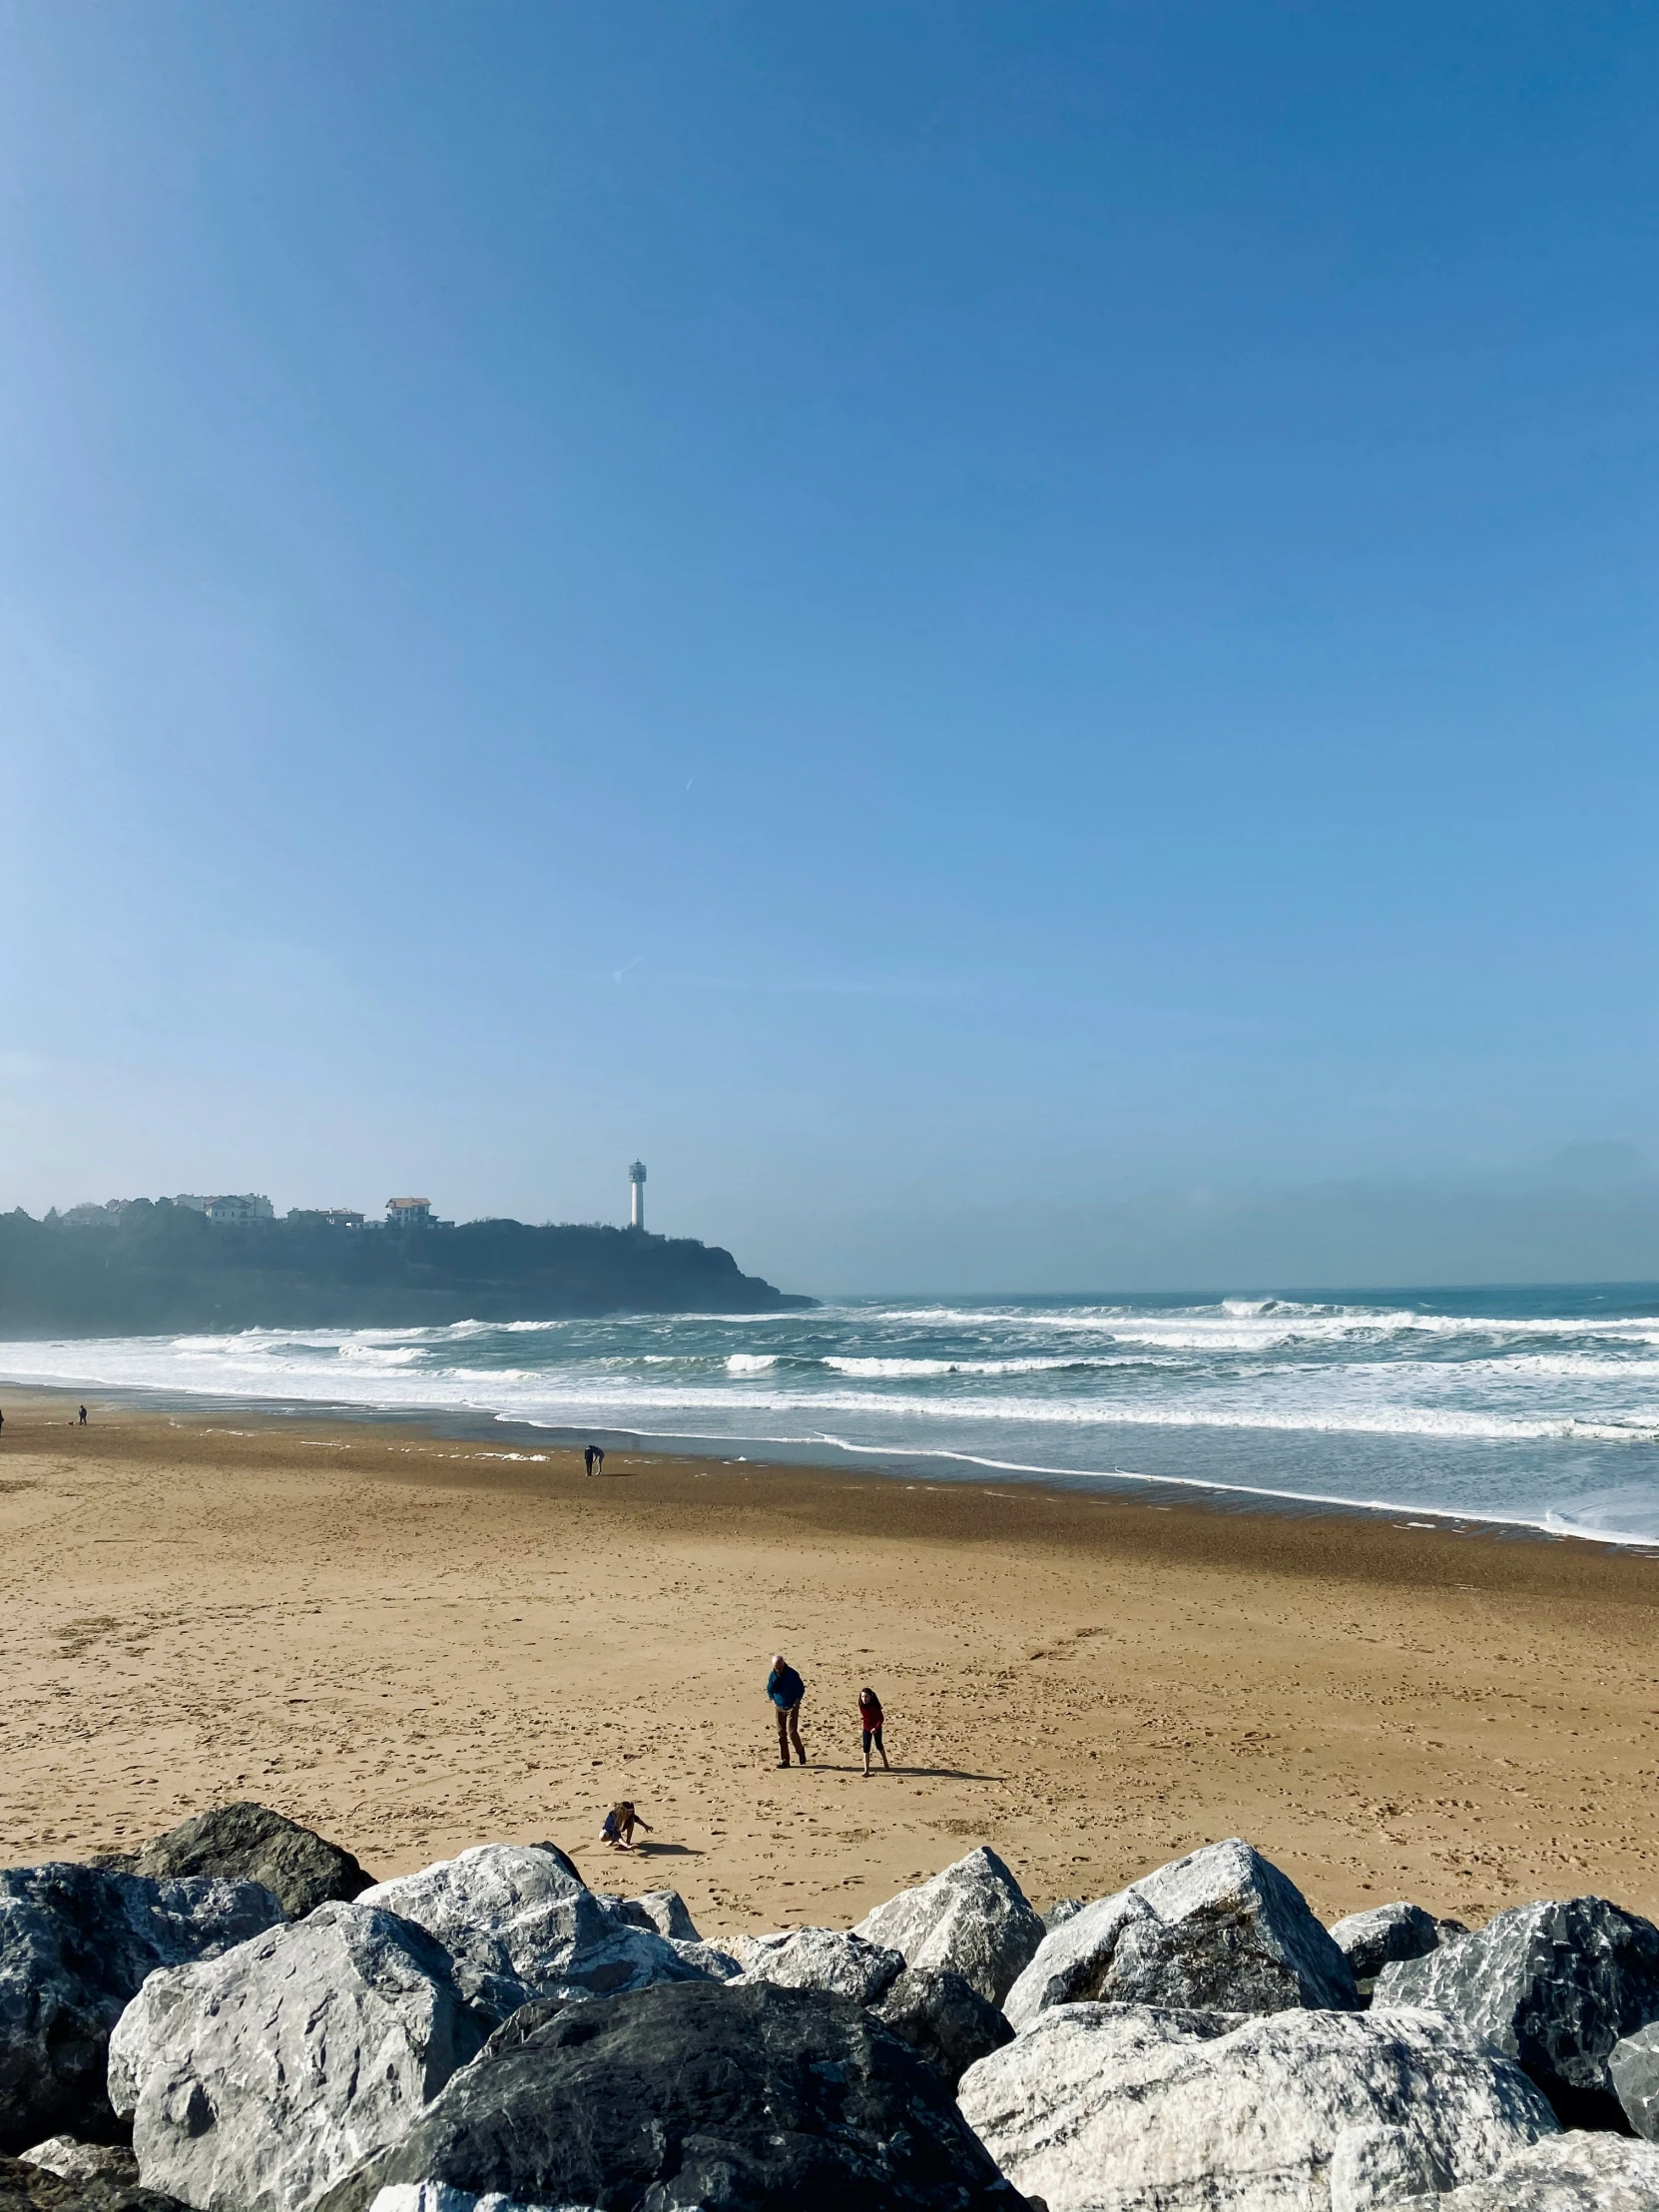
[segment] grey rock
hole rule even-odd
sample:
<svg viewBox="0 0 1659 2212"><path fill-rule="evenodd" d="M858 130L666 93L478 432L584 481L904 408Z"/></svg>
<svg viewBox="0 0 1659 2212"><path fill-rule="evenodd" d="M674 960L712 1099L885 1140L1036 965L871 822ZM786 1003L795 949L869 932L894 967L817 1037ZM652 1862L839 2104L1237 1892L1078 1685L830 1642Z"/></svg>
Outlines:
<svg viewBox="0 0 1659 2212"><path fill-rule="evenodd" d="M105 2075L109 2032L150 1972L216 1954L282 1920L277 1898L258 1885L205 1880L159 1882L66 1862L0 1872L0 2150L16 2151L59 2132L87 2138L114 2137L120 2132L106 2092Z"/></svg>
<svg viewBox="0 0 1659 2212"><path fill-rule="evenodd" d="M86 2142L63 2134L49 2139L18 2154L23 2162L36 2165L65 2179L79 2181L98 2180L137 2188L140 2178L136 2156L129 2145Z"/></svg>
<svg viewBox="0 0 1659 2212"><path fill-rule="evenodd" d="M648 1893L636 1898L616 1901L616 1911L622 1919L634 1925L649 1929L671 1940L695 1943L703 1940L679 1892L668 1889Z"/></svg>
<svg viewBox="0 0 1659 2212"><path fill-rule="evenodd" d="M860 2005L872 2005L902 1972L906 1961L897 1950L868 1941L855 1933L813 1927L740 1939L735 1947L743 1969L741 1981L816 1991L848 1998Z"/></svg>
<svg viewBox="0 0 1659 2212"><path fill-rule="evenodd" d="M497 2191L517 2204L594 2206L615 2212L1021 2212L1021 2204L958 2114L941 2077L869 2013L847 2000L766 1984L703 1982L658 1986L561 2011L528 2040L457 2073L395 2151L365 2163L326 2198L321 2212L365 2212L386 2185L441 2183L479 2196Z"/></svg>
<svg viewBox="0 0 1659 2212"><path fill-rule="evenodd" d="M961 1973L989 2002L1000 2006L1015 1978L1030 1961L1043 1938L1043 1923L1028 1902L1011 1872L996 1853L982 1846L918 1887L901 1893L873 1910L853 1931L870 1941L898 1950L907 1964Z"/></svg>
<svg viewBox="0 0 1659 2212"><path fill-rule="evenodd" d="M587 1887L573 1859L556 1844L544 1841L531 1848L551 1857L574 1884Z"/></svg>
<svg viewBox="0 0 1659 2212"><path fill-rule="evenodd" d="M986 2000L962 1975L953 1972L914 1966L906 1967L872 2008L875 2015L941 2071L954 2087L966 2067L1012 2039L1013 2031L1001 2011Z"/></svg>
<svg viewBox="0 0 1659 2212"><path fill-rule="evenodd" d="M530 2039L552 2020L573 2004L592 2001L586 1998L568 1997L538 1997L529 2000L517 2008L494 2029L486 2040L480 2056L492 2056L517 2047Z"/></svg>
<svg viewBox="0 0 1659 2212"><path fill-rule="evenodd" d="M1659 2022L1654 2022L1619 2040L1608 2059L1609 2081L1624 2114L1637 2134L1651 2141L1659 2140Z"/></svg>
<svg viewBox="0 0 1659 2212"><path fill-rule="evenodd" d="M1076 1917L1085 1908L1086 1900L1074 1898L1056 1900L1040 1917L1045 1934L1050 1933Z"/></svg>
<svg viewBox="0 0 1659 2212"><path fill-rule="evenodd" d="M1298 2006L1354 2010L1362 2001L1347 1961L1291 1881L1247 1843L1235 1838L1168 1864L1116 1895L1096 1902L1044 1937L1031 1962L1007 1994L1003 2008L1018 2032L1050 2006L1084 2000L1223 2011L1271 2012Z"/></svg>
<svg viewBox="0 0 1659 2212"><path fill-rule="evenodd" d="M253 1802L241 1802L200 1813L138 1851L131 1871L157 1880L201 1876L258 1882L277 1896L288 1919L299 1919L323 1903L352 1901L373 1882L351 1854L275 1811Z"/></svg>
<svg viewBox="0 0 1659 2212"><path fill-rule="evenodd" d="M700 1941L694 1942L675 1941L673 1946L683 1961L701 1973L715 1979L726 1980L737 1978L743 1971L741 1960L716 1943Z"/></svg>
<svg viewBox="0 0 1659 2212"><path fill-rule="evenodd" d="M1479 2177L1556 2125L1546 2099L1513 2063L1473 2045L1433 2014L1295 2009L1244 2018L1137 2006L1083 2003L1049 2008L1011 2043L968 2069L957 2089L962 2114L1018 2189L1041 2196L1053 2212L1332 2212L1331 2178L1340 2140L1353 2128L1404 2131L1387 2156L1354 2143L1343 2160L1349 2212L1361 2212L1365 2178L1428 2173L1456 2183Z"/></svg>
<svg viewBox="0 0 1659 2212"><path fill-rule="evenodd" d="M1376 1978L1385 1964L1416 1959L1435 1949L1440 1939L1440 1923L1420 1908L1407 1903L1393 1903L1354 1914L1333 1924L1329 1932L1334 1942L1343 1953L1362 1989Z"/></svg>
<svg viewBox="0 0 1659 2212"><path fill-rule="evenodd" d="M1346 2127L1335 2138L1328 2179L1331 2212L1369 2212L1393 2204L1403 2196L1449 2187L1450 2177L1438 2160L1434 2146L1413 2128L1397 2124L1374 2122Z"/></svg>
<svg viewBox="0 0 1659 2212"><path fill-rule="evenodd" d="M1564 2123L1619 2127L1623 2123L1608 2064L1616 2043L1659 2016L1659 1928L1594 1897L1538 1903L1506 1910L1477 1932L1450 1938L1422 1958L1385 1965L1378 1980L1374 2001L1381 2005L1419 2005L1438 2010L1518 2062L1547 2093Z"/></svg>
<svg viewBox="0 0 1659 2212"><path fill-rule="evenodd" d="M563 1854L537 1847L480 1846L407 1877L383 1883L364 1893L357 1902L398 1914L425 1929L447 1947L477 2000L502 2009L515 1985L519 1995L604 1995L662 1980L700 1977L706 1968L648 1926L621 1917L614 1902L585 1889Z"/></svg>
<svg viewBox="0 0 1659 2212"><path fill-rule="evenodd" d="M477 2195L432 2180L418 2183L389 2185L381 2190L374 2200L369 2212L600 2212L597 2207L568 2204L556 2207L522 2206L498 2192Z"/></svg>
<svg viewBox="0 0 1659 2212"><path fill-rule="evenodd" d="M1509 2159L1490 2176L1439 2194L1414 2196L1397 2202L1396 2212L1659 2212L1659 2148L1618 2135L1575 2131L1547 2137Z"/></svg>
<svg viewBox="0 0 1659 2212"><path fill-rule="evenodd" d="M186 2212L174 2199L109 2174L64 2176L42 2165L0 2156L0 2212Z"/></svg>
<svg viewBox="0 0 1659 2212"><path fill-rule="evenodd" d="M132 2114L141 2178L205 2212L301 2212L357 2161L398 2141L424 2104L479 2050L496 2021L467 2003L442 1944L407 1921L359 1903L326 1905L210 1962L158 1972L147 1981L110 2038L110 2094L118 2110Z"/></svg>

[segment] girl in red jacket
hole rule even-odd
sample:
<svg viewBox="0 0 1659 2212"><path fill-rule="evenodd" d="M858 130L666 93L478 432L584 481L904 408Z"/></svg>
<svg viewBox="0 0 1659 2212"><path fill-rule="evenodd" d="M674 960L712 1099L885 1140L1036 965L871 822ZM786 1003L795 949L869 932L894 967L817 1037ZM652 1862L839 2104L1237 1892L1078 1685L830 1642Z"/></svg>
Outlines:
<svg viewBox="0 0 1659 2212"><path fill-rule="evenodd" d="M872 1689L866 1687L860 1690L858 1697L859 1722L862 1735L863 1773L865 1779L871 1774L870 1757L871 1745L879 1753L884 1771L890 1771L882 1740L883 1714L881 1706Z"/></svg>

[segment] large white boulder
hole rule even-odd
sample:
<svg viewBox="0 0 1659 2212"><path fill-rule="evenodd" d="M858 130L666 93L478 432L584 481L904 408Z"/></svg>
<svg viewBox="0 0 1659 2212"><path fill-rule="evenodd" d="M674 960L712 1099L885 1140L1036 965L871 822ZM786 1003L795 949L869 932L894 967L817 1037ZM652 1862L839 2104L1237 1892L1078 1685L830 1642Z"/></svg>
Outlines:
<svg viewBox="0 0 1659 2212"><path fill-rule="evenodd" d="M1044 1936L1044 1926L1005 1863L988 1847L980 1847L920 1886L901 1893L873 1910L853 1931L862 1937L901 1952L908 1966L957 1972L991 2004L1000 2005L1017 1976L1029 1964Z"/></svg>
<svg viewBox="0 0 1659 2212"><path fill-rule="evenodd" d="M1550 2097L1560 2117L1573 2126L1618 2127L1624 2117L1610 2066L1615 2047L1659 2019L1659 1926L1593 1896L1520 1905L1497 1915L1478 1931L1454 1936L1421 1957L1385 1964L1378 1976L1375 2001L1382 2005L1431 2007L1518 2060Z"/></svg>
<svg viewBox="0 0 1659 2212"><path fill-rule="evenodd" d="M1426 2176L1442 2187L1475 2180L1557 2125L1546 2100L1515 2064L1466 2040L1436 2015L1296 2009L1242 2018L1139 2006L1085 2003L1049 2008L1018 2038L967 2069L957 2089L962 2112L1017 2190L1045 2199L1051 2212L1365 2212ZM1332 2177L1341 2139L1353 2129L1397 2131L1390 2145L1371 2144L1343 2161L1346 2197L1334 2204Z"/></svg>
<svg viewBox="0 0 1659 2212"><path fill-rule="evenodd" d="M777 1985L849 1997L862 2006L874 2004L904 1969L905 1960L898 1950L872 1943L854 1933L816 1927L805 1928L738 1940L734 1947L743 1970L741 1983L768 1982Z"/></svg>
<svg viewBox="0 0 1659 2212"><path fill-rule="evenodd" d="M1437 2195L1420 2195L1399 2202L1394 2212L1659 2212L1659 2147L1611 2133L1574 2131L1545 2138L1506 2161L1492 2176Z"/></svg>
<svg viewBox="0 0 1659 2212"><path fill-rule="evenodd" d="M132 2116L141 2181L205 2212L302 2212L361 2158L399 2142L424 2104L480 2049L495 2020L466 2001L443 1945L411 1924L360 1903L332 1903L207 1962L154 1972L122 2015L110 2039L109 2089L116 2112Z"/></svg>
<svg viewBox="0 0 1659 2212"><path fill-rule="evenodd" d="M1271 2012L1295 2006L1358 2008L1361 1999L1349 1964L1291 1880L1242 1839L1231 1839L1173 1861L1115 1895L1095 1902L1047 1935L1006 1996L1002 2008L1018 2031L1054 2004L1097 2001L1242 2012Z"/></svg>
<svg viewBox="0 0 1659 2212"><path fill-rule="evenodd" d="M699 1976L705 1967L650 1925L643 1899L636 1920L622 1902L597 1895L583 1884L562 1854L543 1847L487 1845L366 1891L357 1902L398 1914L434 1936L452 1954L469 1988L500 2011L510 2003L515 1985L520 1995L575 1997L610 1994L660 1981Z"/></svg>
<svg viewBox="0 0 1659 2212"><path fill-rule="evenodd" d="M256 1883L209 1879L155 1880L64 1862L0 1872L0 2153L12 2153L60 2131L78 2135L107 2134L112 2119L105 2082L109 2033L149 1973L214 1955L283 1921L277 1897Z"/></svg>
<svg viewBox="0 0 1659 2212"><path fill-rule="evenodd" d="M365 1890L358 1902L396 1914L424 1929L476 1971L515 1976L522 1963L536 1967L548 1948L548 1926L558 1907L592 1894L563 1854L537 1846L485 1845ZM568 1933L568 1917L558 1925Z"/></svg>

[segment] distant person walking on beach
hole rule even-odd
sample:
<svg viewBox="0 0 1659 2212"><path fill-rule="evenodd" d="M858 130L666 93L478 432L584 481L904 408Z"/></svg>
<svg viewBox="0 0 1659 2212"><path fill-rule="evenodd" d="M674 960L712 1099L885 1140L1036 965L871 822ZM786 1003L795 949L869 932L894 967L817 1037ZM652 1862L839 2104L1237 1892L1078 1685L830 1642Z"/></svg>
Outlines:
<svg viewBox="0 0 1659 2212"><path fill-rule="evenodd" d="M597 1472L602 1473L605 1454L602 1447L591 1443L584 1449L584 1460L587 1474L590 1478Z"/></svg>
<svg viewBox="0 0 1659 2212"><path fill-rule="evenodd" d="M792 1743L803 1767L808 1764L800 1733L799 1716L805 1688L802 1677L781 1654L774 1656L767 1684L767 1695L776 1708L779 1738L780 1767L790 1767L790 1748Z"/></svg>
<svg viewBox="0 0 1659 2212"><path fill-rule="evenodd" d="M883 1710L873 1691L865 1686L858 1694L859 1721L862 1739L863 1774L866 1779L871 1774L870 1755L872 1746L880 1756L883 1770L891 1771L883 1743Z"/></svg>
<svg viewBox="0 0 1659 2212"><path fill-rule="evenodd" d="M88 1420L88 1408L84 1403L79 1406L79 1425L86 1425Z"/></svg>
<svg viewBox="0 0 1659 2212"><path fill-rule="evenodd" d="M650 1824L644 1822L631 1801L623 1801L612 1808L605 1818L601 1832L601 1841L608 1846L625 1850L634 1850L633 1835L636 1826L651 1834Z"/></svg>

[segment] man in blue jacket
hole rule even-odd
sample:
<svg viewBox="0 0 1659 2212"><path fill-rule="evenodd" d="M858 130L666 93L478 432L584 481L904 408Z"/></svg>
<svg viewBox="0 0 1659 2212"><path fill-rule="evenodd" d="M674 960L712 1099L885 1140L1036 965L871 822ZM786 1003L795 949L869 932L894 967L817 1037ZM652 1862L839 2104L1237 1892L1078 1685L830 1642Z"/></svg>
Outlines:
<svg viewBox="0 0 1659 2212"><path fill-rule="evenodd" d="M790 1746L792 1742L803 1767L808 1763L800 1734L799 1717L805 1686L802 1678L781 1654L774 1656L767 1684L767 1695L775 1706L779 1733L780 1767L790 1767Z"/></svg>

